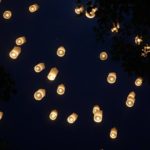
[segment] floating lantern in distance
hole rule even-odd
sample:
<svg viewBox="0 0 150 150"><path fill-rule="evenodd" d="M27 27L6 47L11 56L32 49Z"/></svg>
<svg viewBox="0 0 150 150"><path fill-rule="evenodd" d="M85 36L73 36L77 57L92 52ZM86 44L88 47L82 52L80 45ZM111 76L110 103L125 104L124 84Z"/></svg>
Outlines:
<svg viewBox="0 0 150 150"><path fill-rule="evenodd" d="M84 9L83 5L79 5L75 7L75 13L78 15L82 14L84 10Z"/></svg>
<svg viewBox="0 0 150 150"><path fill-rule="evenodd" d="M59 95L63 95L65 92L65 88L64 84L60 84L59 86L58 84L57 91L58 96Z"/></svg>
<svg viewBox="0 0 150 150"><path fill-rule="evenodd" d="M10 51L9 56L9 57L13 59L17 59L21 52L21 48L17 46L16 46Z"/></svg>
<svg viewBox="0 0 150 150"><path fill-rule="evenodd" d="M116 81L117 77L115 72L112 72L108 74L107 78L107 82L111 84L114 84Z"/></svg>
<svg viewBox="0 0 150 150"><path fill-rule="evenodd" d="M59 70L55 67L53 67L52 69L51 67L49 74L47 76L48 80L53 81L54 81L58 74Z"/></svg>
<svg viewBox="0 0 150 150"><path fill-rule="evenodd" d="M53 121L57 119L58 115L58 111L56 110L52 110L49 115L49 119Z"/></svg>
<svg viewBox="0 0 150 150"><path fill-rule="evenodd" d="M93 118L96 123L98 123L102 122L103 116L103 111L101 110L97 110L94 114L94 118Z"/></svg>
<svg viewBox="0 0 150 150"><path fill-rule="evenodd" d="M118 135L117 131L118 132L116 128L112 128L110 131L110 138L112 139L116 139L117 137L117 133Z"/></svg>
<svg viewBox="0 0 150 150"><path fill-rule="evenodd" d="M104 61L107 60L108 56L108 54L107 53L103 51L104 52L101 52L99 56L100 60Z"/></svg>
<svg viewBox="0 0 150 150"><path fill-rule="evenodd" d="M34 12L38 11L39 7L39 5L37 4L33 4L29 6L29 11L30 13L34 13Z"/></svg>
<svg viewBox="0 0 150 150"><path fill-rule="evenodd" d="M26 40L25 36L21 36L23 37L18 37L16 40L16 45L20 46L24 44L25 42L26 44Z"/></svg>
<svg viewBox="0 0 150 150"><path fill-rule="evenodd" d="M143 42L142 37L139 37L138 34L135 38L135 44L139 45Z"/></svg>
<svg viewBox="0 0 150 150"><path fill-rule="evenodd" d="M76 123L74 122L77 120L78 116L76 113L72 113L69 117L68 115L67 122L70 124Z"/></svg>
<svg viewBox="0 0 150 150"><path fill-rule="evenodd" d="M62 57L66 56L65 55L66 50L65 49L63 46L60 46L57 50L57 56Z"/></svg>
<svg viewBox="0 0 150 150"><path fill-rule="evenodd" d="M113 27L111 28L111 32L115 33L119 33L118 32L120 28L120 24L118 22L117 24L113 23Z"/></svg>
<svg viewBox="0 0 150 150"><path fill-rule="evenodd" d="M3 112L1 110L0 112L0 120L2 120L3 116Z"/></svg>
<svg viewBox="0 0 150 150"><path fill-rule="evenodd" d="M38 63L38 64L34 66L34 71L37 73L39 73L45 69L45 64L43 63Z"/></svg>
<svg viewBox="0 0 150 150"><path fill-rule="evenodd" d="M131 98L129 97L134 98L135 98L136 95L134 91L133 91L129 93L128 97Z"/></svg>
<svg viewBox="0 0 150 150"><path fill-rule="evenodd" d="M46 95L46 90L44 89L41 89L37 90L34 94L34 99L38 101L41 101Z"/></svg>
<svg viewBox="0 0 150 150"><path fill-rule="evenodd" d="M94 114L101 109L100 108L98 105L97 106L96 104L93 108L92 113Z"/></svg>
<svg viewBox="0 0 150 150"><path fill-rule="evenodd" d="M12 12L10 10L6 10L5 12L4 10L3 17L3 18L7 20L11 18L12 16Z"/></svg>
<svg viewBox="0 0 150 150"><path fill-rule="evenodd" d="M138 87L142 85L143 81L144 80L140 77L138 77L135 81L135 86L139 86Z"/></svg>
<svg viewBox="0 0 150 150"><path fill-rule="evenodd" d="M133 92L130 92L127 98L126 102L126 106L129 107L133 107L135 102L135 96L136 96L135 92L131 91Z"/></svg>
<svg viewBox="0 0 150 150"><path fill-rule="evenodd" d="M93 7L93 9L92 7L90 11L86 11L85 14L86 17L90 19L94 18L96 15L97 14L95 14L98 9L95 7Z"/></svg>

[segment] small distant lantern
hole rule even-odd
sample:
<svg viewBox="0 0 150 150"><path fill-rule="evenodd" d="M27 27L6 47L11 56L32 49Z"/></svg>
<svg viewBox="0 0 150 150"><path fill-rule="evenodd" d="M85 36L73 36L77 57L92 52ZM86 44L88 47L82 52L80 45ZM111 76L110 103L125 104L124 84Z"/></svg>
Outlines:
<svg viewBox="0 0 150 150"><path fill-rule="evenodd" d="M141 56L146 57L147 57L147 56L150 52L150 45L146 44L142 50Z"/></svg>
<svg viewBox="0 0 150 150"><path fill-rule="evenodd" d="M98 123L102 122L103 116L103 111L101 110L97 110L94 114L94 120L97 124Z"/></svg>
<svg viewBox="0 0 150 150"><path fill-rule="evenodd" d="M37 73L39 73L45 69L45 64L43 63L38 63L38 64L34 66L34 71Z"/></svg>
<svg viewBox="0 0 150 150"><path fill-rule="evenodd" d="M83 5L78 5L80 6L76 6L75 9L75 13L78 15L82 14L84 12L84 8Z"/></svg>
<svg viewBox="0 0 150 150"><path fill-rule="evenodd" d="M129 107L133 107L135 102L135 96L136 96L135 92L130 92L127 98L126 102L126 106Z"/></svg>
<svg viewBox="0 0 150 150"><path fill-rule="evenodd" d="M110 131L110 138L112 139L116 139L117 137L117 133L118 135L117 131L118 132L116 128L112 128Z"/></svg>
<svg viewBox="0 0 150 150"><path fill-rule="evenodd" d="M60 84L59 86L58 84L57 91L58 96L59 95L63 95L65 92L65 85L64 84Z"/></svg>
<svg viewBox="0 0 150 150"><path fill-rule="evenodd" d="M7 20L10 19L11 19L12 15L12 12L10 10L6 10L5 12L4 10L3 17L3 18Z"/></svg>
<svg viewBox="0 0 150 150"><path fill-rule="evenodd" d="M96 11L99 10L95 7L94 7L89 10L91 11L86 11L85 14L86 17L90 19L94 18L96 15Z"/></svg>
<svg viewBox="0 0 150 150"><path fill-rule="evenodd" d="M140 86L142 86L143 80L141 77L138 77L135 81L135 85L139 87Z"/></svg>
<svg viewBox="0 0 150 150"><path fill-rule="evenodd" d="M4 114L1 110L0 113L0 120L2 120Z"/></svg>
<svg viewBox="0 0 150 150"><path fill-rule="evenodd" d="M104 61L108 59L108 54L107 53L103 51L104 52L101 52L99 56L100 60Z"/></svg>
<svg viewBox="0 0 150 150"><path fill-rule="evenodd" d="M58 111L56 110L52 110L49 115L49 119L53 121L57 119L58 115Z"/></svg>
<svg viewBox="0 0 150 150"><path fill-rule="evenodd" d="M57 50L57 56L62 57L66 56L65 55L66 50L65 49L63 46L60 46Z"/></svg>
<svg viewBox="0 0 150 150"><path fill-rule="evenodd" d="M143 42L142 37L136 36L135 39L135 44L139 45Z"/></svg>
<svg viewBox="0 0 150 150"><path fill-rule="evenodd" d="M17 59L21 52L21 48L17 46L15 46L10 52L9 54L10 58L15 59Z"/></svg>
<svg viewBox="0 0 150 150"><path fill-rule="evenodd" d="M44 89L41 89L37 90L34 94L34 99L38 101L41 101L46 95L46 90Z"/></svg>
<svg viewBox="0 0 150 150"><path fill-rule="evenodd" d="M97 106L96 104L93 108L92 113L94 114L101 109L100 108L98 105Z"/></svg>
<svg viewBox="0 0 150 150"><path fill-rule="evenodd" d="M114 84L116 81L117 77L115 72L112 72L108 74L107 78L107 82L110 84Z"/></svg>
<svg viewBox="0 0 150 150"><path fill-rule="evenodd" d="M55 67L53 67L52 69L51 67L49 74L47 76L48 80L53 81L54 81L58 74L59 70Z"/></svg>
<svg viewBox="0 0 150 150"><path fill-rule="evenodd" d="M136 94L133 90L132 92L129 93L128 97L135 98Z"/></svg>
<svg viewBox="0 0 150 150"><path fill-rule="evenodd" d="M25 42L26 44L26 40L25 36L21 36L23 37L18 37L16 40L16 45L20 46L24 44Z"/></svg>
<svg viewBox="0 0 150 150"><path fill-rule="evenodd" d="M111 28L111 32L115 33L119 33L118 32L120 28L120 24L118 22L117 24L113 23L113 27Z"/></svg>
<svg viewBox="0 0 150 150"><path fill-rule="evenodd" d="M77 120L78 116L76 113L72 113L69 117L68 115L67 122L70 124L76 123L74 122Z"/></svg>
<svg viewBox="0 0 150 150"><path fill-rule="evenodd" d="M38 11L39 7L39 5L37 4L33 4L29 6L29 11L30 13L34 13L34 12Z"/></svg>

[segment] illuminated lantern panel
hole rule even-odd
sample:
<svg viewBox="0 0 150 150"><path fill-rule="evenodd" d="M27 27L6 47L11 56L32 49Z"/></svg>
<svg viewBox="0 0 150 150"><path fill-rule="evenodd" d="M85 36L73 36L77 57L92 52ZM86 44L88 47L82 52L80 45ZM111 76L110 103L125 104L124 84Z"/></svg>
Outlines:
<svg viewBox="0 0 150 150"><path fill-rule="evenodd" d="M0 120L2 120L3 116L3 112L1 110L0 112Z"/></svg>
<svg viewBox="0 0 150 150"><path fill-rule="evenodd" d="M47 76L48 80L53 81L54 81L57 76L59 71L58 70L56 67L52 67L54 68L51 68L49 74Z"/></svg>
<svg viewBox="0 0 150 150"><path fill-rule="evenodd" d="M93 108L92 113L94 114L101 109L100 108L98 105L97 106L96 104Z"/></svg>
<svg viewBox="0 0 150 150"><path fill-rule="evenodd" d="M74 122L77 120L78 116L76 113L72 113L69 117L68 115L67 122L70 124L76 123Z"/></svg>
<svg viewBox="0 0 150 150"><path fill-rule="evenodd" d="M75 13L78 15L82 14L84 10L84 8L81 4L79 7L78 5L75 9Z"/></svg>
<svg viewBox="0 0 150 150"><path fill-rule="evenodd" d="M7 19L11 19L12 15L12 12L10 10L6 10L5 12L4 10L3 17L3 18L9 20Z"/></svg>
<svg viewBox="0 0 150 150"><path fill-rule="evenodd" d="M21 52L21 48L16 46L10 51L9 56L9 57L13 59L17 59Z"/></svg>
<svg viewBox="0 0 150 150"><path fill-rule="evenodd" d="M92 8L90 11L86 11L85 14L85 16L90 19L94 18L96 15L97 14L95 14L98 9L95 7L96 8Z"/></svg>
<svg viewBox="0 0 150 150"><path fill-rule="evenodd" d="M116 128L112 128L110 131L110 138L112 139L116 139L117 137L117 133L118 135L117 130Z"/></svg>
<svg viewBox="0 0 150 150"><path fill-rule="evenodd" d="M97 110L94 114L94 120L97 124L98 123L102 122L103 116L103 111L101 110Z"/></svg>
<svg viewBox="0 0 150 150"><path fill-rule="evenodd" d="M34 13L34 12L38 11L39 7L39 5L38 4L34 4L29 6L29 11L30 13Z"/></svg>
<svg viewBox="0 0 150 150"><path fill-rule="evenodd" d="M139 45L143 42L142 37L136 36L135 39L135 44Z"/></svg>
<svg viewBox="0 0 150 150"><path fill-rule="evenodd" d="M115 24L116 23L113 23L113 27L111 28L111 32L115 33L119 33L118 32L120 28L120 27L119 23Z"/></svg>
<svg viewBox="0 0 150 150"><path fill-rule="evenodd" d="M143 80L141 77L138 77L135 81L135 86L139 86L137 87L142 86Z"/></svg>
<svg viewBox="0 0 150 150"><path fill-rule="evenodd" d="M107 82L110 84L114 84L116 81L117 77L115 72L112 72L108 74L107 78Z"/></svg>
<svg viewBox="0 0 150 150"><path fill-rule="evenodd" d="M45 64L44 63L40 63L34 66L34 71L37 73L39 73L45 69Z"/></svg>
<svg viewBox="0 0 150 150"><path fill-rule="evenodd" d="M62 57L66 56L65 55L66 50L64 50L66 49L62 46L58 48L57 51L57 56Z"/></svg>
<svg viewBox="0 0 150 150"><path fill-rule="evenodd" d="M58 84L57 91L58 96L59 95L63 95L65 92L65 88L64 84L60 84L59 86Z"/></svg>
<svg viewBox="0 0 150 150"><path fill-rule="evenodd" d="M21 36L23 37L18 37L16 40L16 45L20 46L24 44L25 42L26 44L26 40L25 36Z"/></svg>
<svg viewBox="0 0 150 150"><path fill-rule="evenodd" d="M41 89L37 90L34 94L34 99L38 101L41 101L46 95L46 90L44 89Z"/></svg>
<svg viewBox="0 0 150 150"><path fill-rule="evenodd" d="M49 119L53 121L57 119L58 115L58 111L56 110L52 110L49 115Z"/></svg>
<svg viewBox="0 0 150 150"><path fill-rule="evenodd" d="M100 58L100 60L104 61L108 59L108 54L105 52L101 52L99 56Z"/></svg>

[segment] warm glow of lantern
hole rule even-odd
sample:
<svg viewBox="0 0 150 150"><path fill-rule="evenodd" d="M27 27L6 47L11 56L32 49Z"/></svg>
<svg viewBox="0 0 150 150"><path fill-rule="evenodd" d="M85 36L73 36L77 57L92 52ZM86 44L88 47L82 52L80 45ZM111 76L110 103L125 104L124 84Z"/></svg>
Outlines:
<svg viewBox="0 0 150 150"><path fill-rule="evenodd" d="M59 70L55 67L53 67L52 69L51 67L49 74L47 76L48 80L53 81L54 81L58 74Z"/></svg>
<svg viewBox="0 0 150 150"><path fill-rule="evenodd" d="M65 49L63 46L60 46L57 50L57 56L62 57L66 56L65 55L66 50Z"/></svg>
<svg viewBox="0 0 150 150"><path fill-rule="evenodd" d="M59 86L58 84L57 91L58 96L59 95L63 95L65 92L65 88L64 84L60 84Z"/></svg>
<svg viewBox="0 0 150 150"><path fill-rule="evenodd" d="M69 117L68 115L67 122L70 124L76 123L74 122L77 120L78 116L76 113L72 113Z"/></svg>
<svg viewBox="0 0 150 150"><path fill-rule="evenodd" d="M34 66L34 71L37 73L39 73L45 69L45 64L43 63L38 63L38 64Z"/></svg>
<svg viewBox="0 0 150 150"><path fill-rule="evenodd" d="M25 42L26 44L26 40L25 36L21 36L23 37L18 37L16 40L16 45L20 46L24 44Z"/></svg>
<svg viewBox="0 0 150 150"><path fill-rule="evenodd" d="M75 9L75 13L78 15L82 14L84 10L84 9L83 5L79 5L81 6L77 6Z"/></svg>
<svg viewBox="0 0 150 150"><path fill-rule="evenodd" d="M0 113L0 120L2 120L4 114L1 110Z"/></svg>
<svg viewBox="0 0 150 150"><path fill-rule="evenodd" d="M140 86L142 85L143 81L144 80L140 77L138 77L135 81L135 85L139 87Z"/></svg>
<svg viewBox="0 0 150 150"><path fill-rule="evenodd" d="M139 45L143 42L142 37L136 36L135 39L135 44Z"/></svg>
<svg viewBox="0 0 150 150"><path fill-rule="evenodd" d="M53 121L57 119L58 115L58 111L56 110L52 110L49 115L49 119Z"/></svg>
<svg viewBox="0 0 150 150"><path fill-rule="evenodd" d="M117 133L118 135L117 131L118 132L116 128L112 128L110 131L110 138L112 139L116 139L117 137Z"/></svg>
<svg viewBox="0 0 150 150"><path fill-rule="evenodd" d="M112 72L108 74L107 78L107 82L111 84L114 84L116 81L117 77L115 72Z"/></svg>
<svg viewBox="0 0 150 150"><path fill-rule="evenodd" d="M94 114L101 109L100 108L98 105L97 106L96 104L93 108L92 113Z"/></svg>
<svg viewBox="0 0 150 150"><path fill-rule="evenodd" d="M97 110L94 114L94 120L97 124L98 123L102 122L103 116L103 111L101 110Z"/></svg>
<svg viewBox="0 0 150 150"><path fill-rule="evenodd" d="M98 9L95 7L96 8L92 8L91 11L87 11L85 12L85 16L90 19L94 18L96 15L97 14L95 14Z"/></svg>
<svg viewBox="0 0 150 150"><path fill-rule="evenodd" d="M108 54L107 53L103 51L104 52L101 52L99 56L100 60L104 61L108 59Z"/></svg>
<svg viewBox="0 0 150 150"><path fill-rule="evenodd" d="M39 5L37 4L33 4L29 6L29 11L30 13L34 13L34 12L38 11L39 7Z"/></svg>
<svg viewBox="0 0 150 150"><path fill-rule="evenodd" d="M120 24L118 22L117 24L113 23L113 27L111 28L111 32L115 33L119 33L118 32L120 28Z"/></svg>
<svg viewBox="0 0 150 150"><path fill-rule="evenodd" d="M135 96L136 96L135 92L130 92L127 98L126 102L126 106L129 107L133 107L135 102Z"/></svg>
<svg viewBox="0 0 150 150"><path fill-rule="evenodd" d="M12 17L12 12L10 10L6 10L5 12L4 10L3 17L3 18L8 20L9 19Z"/></svg>
<svg viewBox="0 0 150 150"><path fill-rule="evenodd" d="M34 99L38 101L41 101L46 95L46 90L44 89L41 89L37 90L34 94Z"/></svg>
<svg viewBox="0 0 150 150"><path fill-rule="evenodd" d="M9 56L9 57L13 59L17 59L21 52L21 48L16 46L10 51Z"/></svg>

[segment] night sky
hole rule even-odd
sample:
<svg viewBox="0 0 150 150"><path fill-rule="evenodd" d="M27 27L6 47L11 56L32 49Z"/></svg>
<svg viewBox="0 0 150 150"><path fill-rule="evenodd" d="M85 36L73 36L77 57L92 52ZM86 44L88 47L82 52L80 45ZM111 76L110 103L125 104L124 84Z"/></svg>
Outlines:
<svg viewBox="0 0 150 150"><path fill-rule="evenodd" d="M111 60L109 53L111 40L109 38L105 44L101 44L96 41L96 37L93 28L96 24L96 19L89 19L85 17L79 17L74 12L75 2L71 0L29 0L27 1L19 0L2 1L0 4L0 63L7 71L15 82L17 93L11 96L9 102L0 101L0 110L4 111L4 116L0 123L0 138L7 143L8 149L13 150L86 150L98 150L102 149L107 150L139 150L150 149L149 141L150 129L150 107L149 95L150 87L146 82L140 87L134 87L135 76L130 76L125 72L120 64ZM22 52L16 61L9 58L9 53L15 44L15 39L20 36L25 36L28 40L22 47ZM99 104L104 112L103 122L97 125L93 120L92 109L95 104ZM136 91L136 100L135 105L132 109L125 107L125 101L130 91ZM35 101L33 95L35 91L40 88L44 88L48 91L46 97L41 101ZM46 77L51 67L57 67L60 71L58 76L54 82L50 82ZM108 84L106 78L109 72L117 72L117 82L113 85ZM66 122L66 118L73 112L78 113L79 117L75 124L71 125ZM34 72L33 67L40 62L44 62L46 66L45 70L38 74ZM59 83L64 83L66 87L66 93L62 96L57 95L56 89ZM52 122L49 118L49 112L53 109L57 109L59 113L57 121ZM59 46L64 46L66 49L66 57L60 58L56 55L56 51ZM39 11L32 14L28 12L28 6L34 3L38 3L40 7ZM112 127L118 128L118 136L116 140L109 139L109 132ZM104 62L99 60L99 53L102 51L107 51L109 56L108 60ZM4 20L2 16L3 12L8 9L14 14L10 20Z"/></svg>

